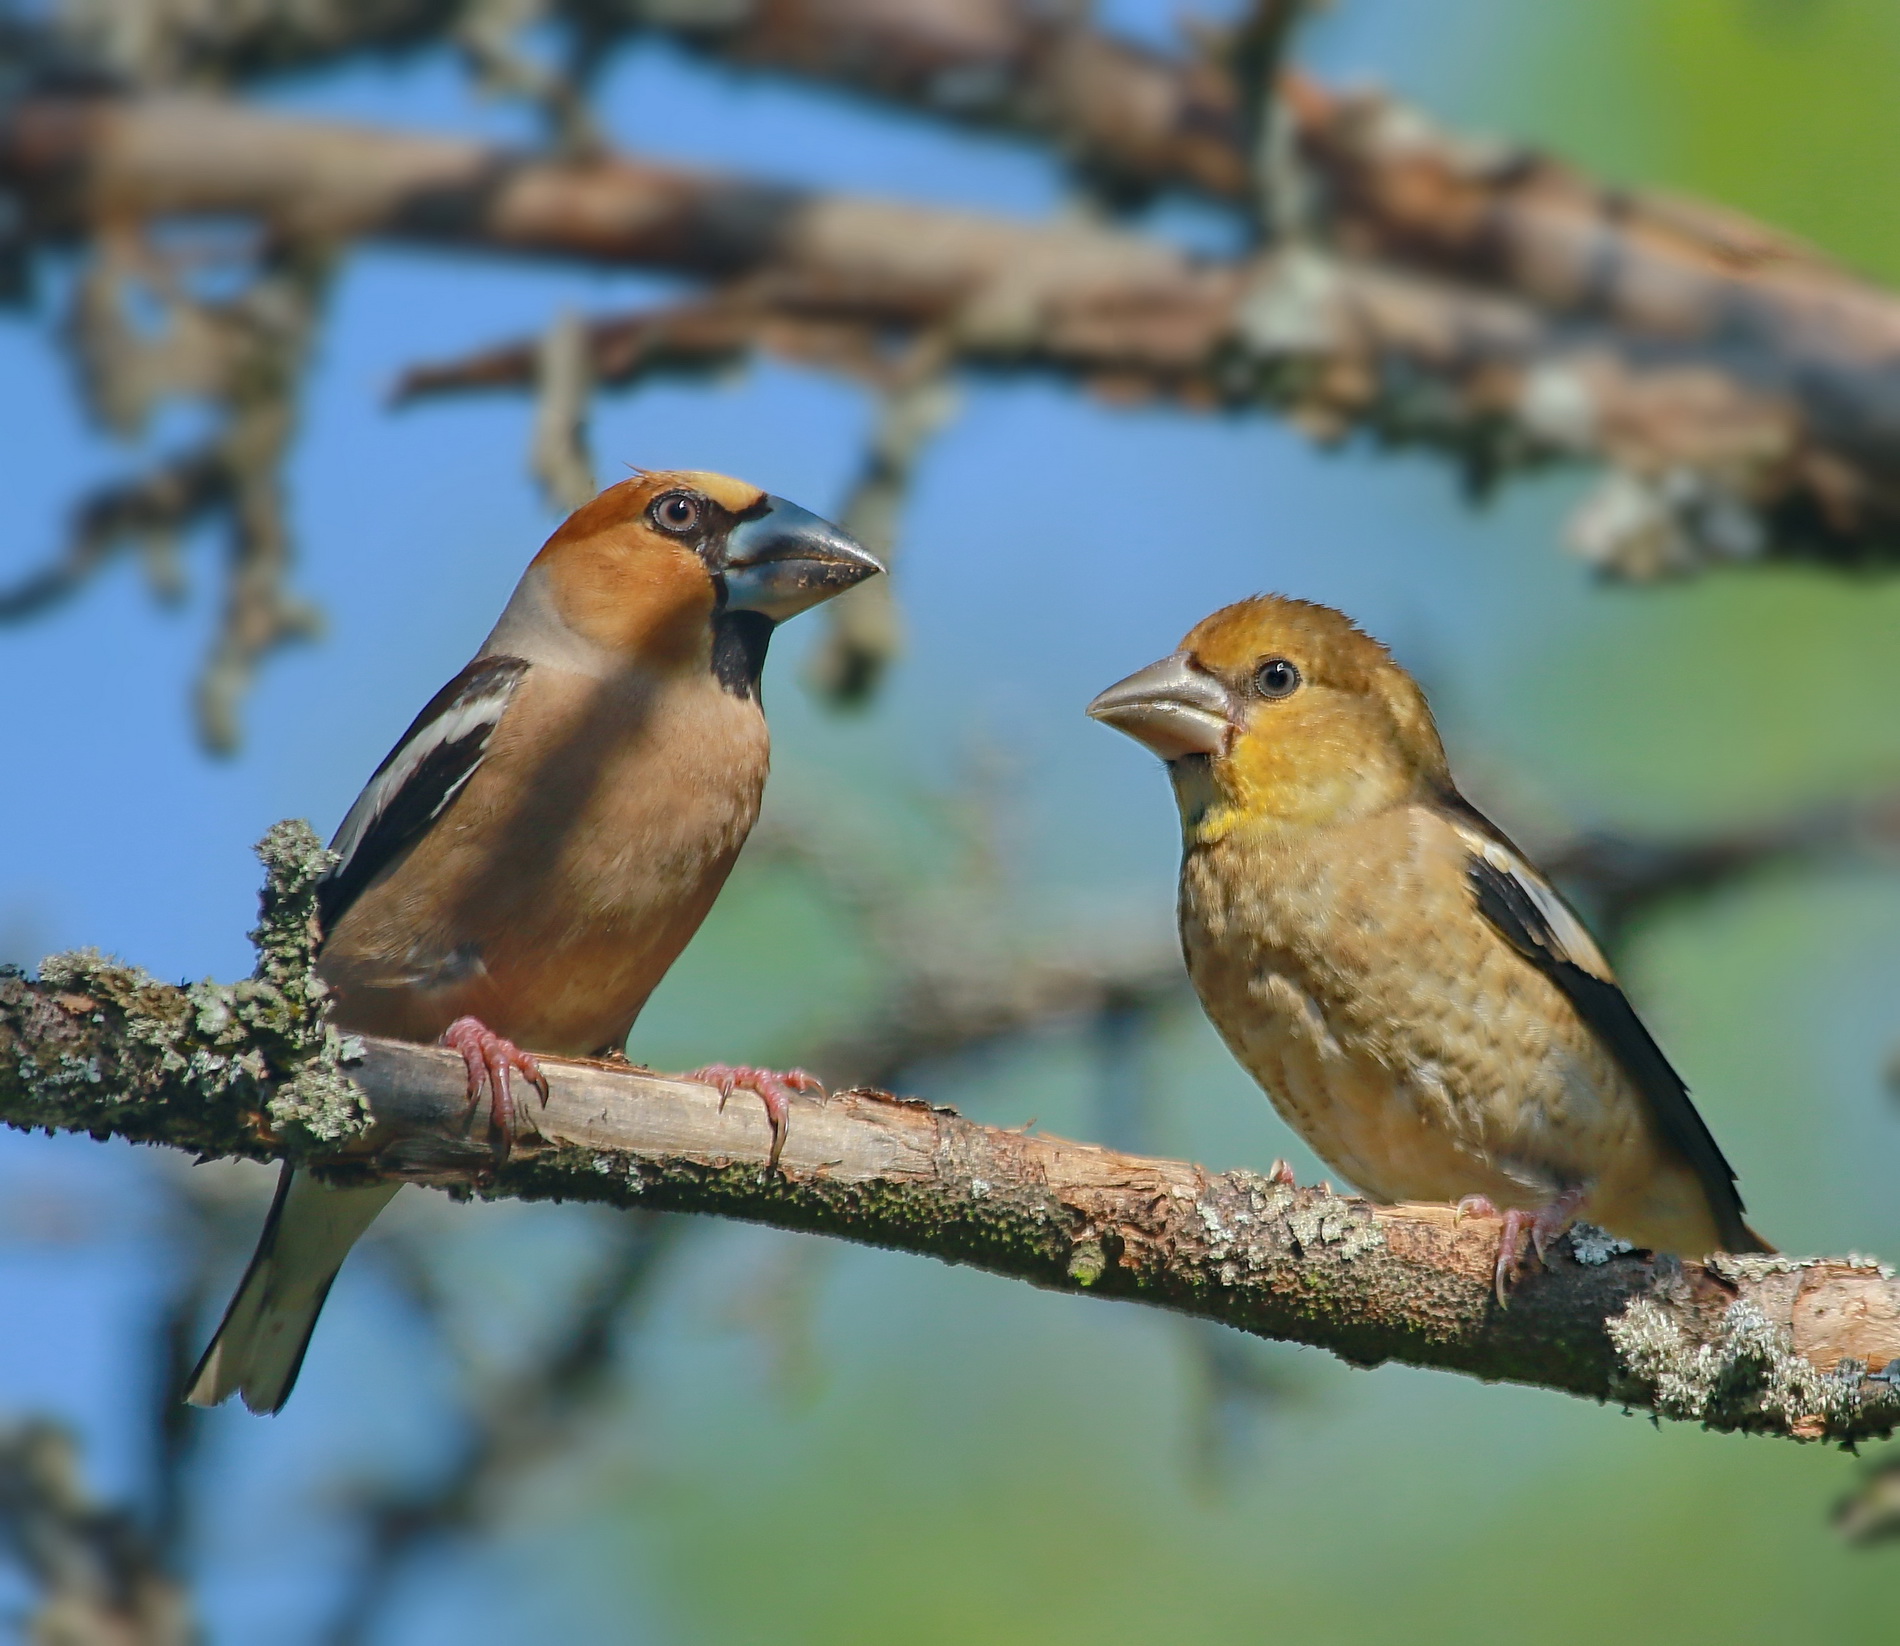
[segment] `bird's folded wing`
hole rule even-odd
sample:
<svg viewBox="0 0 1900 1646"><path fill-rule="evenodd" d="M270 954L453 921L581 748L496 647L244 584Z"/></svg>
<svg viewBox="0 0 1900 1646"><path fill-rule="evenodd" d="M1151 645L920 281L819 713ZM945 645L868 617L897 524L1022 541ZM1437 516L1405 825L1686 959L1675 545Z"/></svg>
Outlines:
<svg viewBox="0 0 1900 1646"><path fill-rule="evenodd" d="M1647 1103L1662 1136L1697 1172L1729 1251L1755 1250L1761 1242L1747 1229L1733 1171L1690 1098L1687 1087L1635 1011L1580 918L1498 829L1461 799L1447 818L1468 853L1466 876L1480 914L1523 956L1558 987L1586 1026L1612 1054Z"/></svg>
<svg viewBox="0 0 1900 1646"><path fill-rule="evenodd" d="M496 729L530 665L516 656L483 656L475 660L436 694L381 764L348 813L330 846L340 857L318 888L319 919L327 935L368 884L445 811L481 765Z"/></svg>

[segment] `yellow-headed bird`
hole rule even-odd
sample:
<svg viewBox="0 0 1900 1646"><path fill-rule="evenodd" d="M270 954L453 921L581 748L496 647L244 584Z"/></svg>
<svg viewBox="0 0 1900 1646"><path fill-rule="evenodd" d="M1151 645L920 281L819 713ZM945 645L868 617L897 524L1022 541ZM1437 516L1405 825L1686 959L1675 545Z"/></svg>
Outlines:
<svg viewBox="0 0 1900 1646"><path fill-rule="evenodd" d="M1733 1171L1583 924L1516 847L1457 792L1425 695L1384 649L1337 610L1271 595L1229 605L1194 627L1174 653L1102 692L1088 713L1146 744L1169 765L1184 830L1178 918L1187 968L1212 1023L1288 1122L1328 1164L1378 1201L1448 1201L1505 1218L1496 1276L1501 1299L1528 1233L1537 1251L1580 1218L1644 1248L1687 1255L1772 1250L1746 1225Z"/></svg>
<svg viewBox="0 0 1900 1646"><path fill-rule="evenodd" d="M514 1123L511 1070L546 1090L532 1051L579 1056L618 1052L642 1006L707 914L758 814L770 753L759 678L775 624L880 571L878 562L838 528L753 486L714 473L650 472L609 488L573 514L541 548L475 659L423 709L347 813L331 845L340 857L319 888L319 974L333 991L333 1019L347 1030L453 1045L467 1060L471 1103L487 1083L505 1136ZM256 1256L187 1390L194 1404L215 1404L238 1390L253 1411L276 1411L288 1397L327 1291L350 1248L396 1191L396 1184L334 1189L286 1165ZM719 1065L695 1073L727 1090L745 1084L763 1097L780 1146L789 1086L814 1085L809 1076Z"/></svg>

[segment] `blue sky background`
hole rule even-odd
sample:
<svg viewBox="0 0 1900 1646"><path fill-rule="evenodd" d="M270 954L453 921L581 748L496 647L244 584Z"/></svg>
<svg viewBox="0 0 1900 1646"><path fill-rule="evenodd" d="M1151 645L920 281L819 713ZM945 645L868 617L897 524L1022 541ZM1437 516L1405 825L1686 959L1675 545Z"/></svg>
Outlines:
<svg viewBox="0 0 1900 1646"><path fill-rule="evenodd" d="M1232 1639L1267 1627L1341 1638L1627 1640L1816 1638L1890 1613L1896 1556L1844 1554L1822 1524L1849 1471L1837 1457L1647 1426L1552 1396L1270 1350L1288 1391L1212 1487L1189 1464L1197 1366L1175 1321L1041 1294L916 1261L727 1227L696 1240L638 1353L638 1393L581 1457L549 1474L480 1556L446 1550L406 1597L393 1640L508 1640L559 1616L561 1638L646 1641ZM1272 587L1348 608L1427 679L1469 789L1528 837L1594 822L1688 827L1900 777L1898 602L1887 583L1768 571L1658 591L1600 588L1557 545L1577 476L1523 481L1474 511L1445 467L1422 457L1320 452L1273 420L1103 408L1057 386L969 382L958 418L930 450L906 515L902 583L909 653L872 713L839 719L812 707L797 679L815 624L783 635L766 676L778 752L771 804L892 823L919 875L948 872L904 826L988 758L1009 770L1012 894L1028 932L1169 926L1177 836L1164 779L1139 749L1082 719L1084 702L1226 600ZM603 311L665 295L661 281L371 249L337 284L290 479L305 589L329 614L326 637L266 665L236 760L200 754L186 707L216 597L215 544L196 544L185 605L158 612L127 562L45 620L1 635L16 704L5 733L14 802L0 809L0 954L19 959L91 942L172 978L244 973L258 874L249 846L285 815L331 829L398 731L479 642L552 518L525 478L526 401L493 396L387 414L381 398L403 366L541 327L556 303ZM1453 123L1537 135L1615 174L1712 192L1795 226L1890 279L1900 275L1900 232L1863 225L1900 182L1900 52L1881 76L1879 8L1833 3L1807 28L1760 4L1504 6L1501 0L1346 0L1311 29L1306 59L1333 77L1378 77ZM1647 925L1625 968L1737 1166L1758 1222L1787 1247L1900 1250L1900 1117L1878 1073L1900 1025L1900 889L1888 869L1791 874ZM293 1405L281 1419L213 1418L202 1592L220 1639L304 1639L335 1583L334 1494L353 1471L424 1469L443 1455L435 1405L458 1370L409 1318L370 1253L345 1274ZM84 1429L91 1478L126 1493L144 1478L137 1360L165 1258L153 1161L126 1148L0 1136L0 1411L63 1413ZM1059 203L1061 179L1033 152L716 70L658 45L625 53L602 88L610 130L641 150L801 181L1034 216ZM592 433L603 481L625 464L722 468L824 511L839 506L859 461L868 407L851 387L766 363L730 380L601 400ZM636 1031L633 1051L664 1065L774 1053L844 960L811 910L745 874ZM65 274L54 268L35 313L0 317L0 569L14 574L51 551L72 498L133 459L84 425L55 339ZM544 1286L583 1264L594 1223L548 1207L460 1208L412 1191L394 1214L440 1230L444 1282L466 1297L476 1366L533 1333ZM1155 1148L1226 1165L1305 1157L1195 1016L1184 1013L1156 1047ZM275 105L433 130L521 136L518 112L468 98L453 64L427 59L277 89ZM1087 1133L1088 1061L1056 1036L942 1085L969 1113ZM794 1290L814 1384L791 1392L759 1295ZM1169 10L1127 0L1112 19L1160 39ZM1204 236L1195 212L1170 208L1159 227ZM1813 86L1848 88L1818 114Z"/></svg>

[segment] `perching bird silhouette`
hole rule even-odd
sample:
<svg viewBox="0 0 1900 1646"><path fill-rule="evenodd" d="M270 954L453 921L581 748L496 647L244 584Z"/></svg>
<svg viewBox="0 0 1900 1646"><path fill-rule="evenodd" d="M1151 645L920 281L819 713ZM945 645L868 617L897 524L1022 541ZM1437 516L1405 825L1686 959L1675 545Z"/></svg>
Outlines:
<svg viewBox="0 0 1900 1646"><path fill-rule="evenodd" d="M1382 647L1337 610L1271 595L1230 605L1194 627L1174 653L1100 693L1088 713L1147 745L1169 765L1184 831L1178 920L1189 973L1212 1022L1285 1119L1329 1165L1378 1201L1457 1201L1466 1212L1504 1217L1495 1281L1502 1302L1527 1234L1537 1252L1580 1218L1643 1247L1685 1255L1771 1250L1746 1224L1733 1173L1678 1076L1631 1006L1582 922L1514 845L1458 793L1424 693Z"/></svg>
<svg viewBox="0 0 1900 1646"><path fill-rule="evenodd" d="M647 999L707 915L757 817L770 756L759 678L775 625L880 571L879 563L840 529L751 485L708 472L649 472L609 488L573 514L539 551L477 656L424 708L352 806L331 844L340 857L321 887L319 974L334 992L333 1020L353 1031L453 1045L467 1061L471 1105L486 1084L505 1141L521 1123L511 1088L515 1071L547 1093L532 1052L586 1056L619 1051ZM238 1390L252 1411L277 1411L288 1398L326 1294L349 1251L398 1186L331 1187L286 1164L256 1255L188 1387L188 1400L210 1406ZM763 1098L781 1144L790 1086L814 1084L808 1075L719 1065L694 1073L723 1087L748 1086Z"/></svg>

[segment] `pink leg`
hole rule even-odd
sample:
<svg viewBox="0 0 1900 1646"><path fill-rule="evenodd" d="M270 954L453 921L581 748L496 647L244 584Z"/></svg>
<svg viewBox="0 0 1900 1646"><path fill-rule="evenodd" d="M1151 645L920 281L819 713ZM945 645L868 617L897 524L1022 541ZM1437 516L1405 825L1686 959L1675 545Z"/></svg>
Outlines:
<svg viewBox="0 0 1900 1646"><path fill-rule="evenodd" d="M1297 1187L1297 1182L1292 1169L1287 1161L1280 1157L1273 1162L1266 1179L1271 1183L1291 1188Z"/></svg>
<svg viewBox="0 0 1900 1646"><path fill-rule="evenodd" d="M789 1127L790 1099L792 1092L816 1092L822 1096L826 1090L822 1083L803 1069L781 1071L742 1065L712 1064L689 1072L683 1078L713 1086L721 1092L721 1110L734 1090L743 1088L754 1092L762 1099L772 1132L772 1142L764 1175L769 1176L777 1167Z"/></svg>
<svg viewBox="0 0 1900 1646"><path fill-rule="evenodd" d="M1571 1226L1587 1192L1581 1188L1568 1189L1534 1213L1515 1208L1502 1212L1484 1195L1469 1195L1457 1202L1455 1210L1459 1221L1466 1216L1500 1217L1503 1224L1494 1274L1495 1293L1501 1307L1508 1307L1508 1288L1519 1278L1522 1268L1522 1249L1526 1233L1540 1265L1546 1261L1549 1243Z"/></svg>
<svg viewBox="0 0 1900 1646"><path fill-rule="evenodd" d="M519 1071L536 1089L545 1108L550 1093L547 1080L533 1056L492 1031L473 1016L465 1016L453 1022L441 1037L441 1043L461 1053L467 1068L467 1094L471 1113L478 1102L485 1083L491 1093L491 1125L500 1132L504 1155L524 1130L534 1130L532 1121L520 1113L513 1097L511 1071Z"/></svg>

